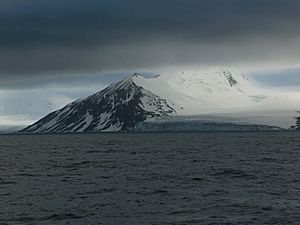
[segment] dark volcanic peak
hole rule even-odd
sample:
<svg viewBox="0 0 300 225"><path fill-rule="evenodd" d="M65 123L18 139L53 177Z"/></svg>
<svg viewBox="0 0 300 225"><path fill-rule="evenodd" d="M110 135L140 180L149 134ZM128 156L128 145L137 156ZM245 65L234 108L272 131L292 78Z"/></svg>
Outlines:
<svg viewBox="0 0 300 225"><path fill-rule="evenodd" d="M141 75L135 72L134 74L118 82L112 84L103 90L82 100L72 102L61 109L51 113L34 124L21 131L21 132L34 133L55 133L78 132L106 132L126 130L135 126L136 123L144 121L148 118L172 115L176 113L174 109L169 105L167 101L138 85L134 82L134 78Z"/></svg>

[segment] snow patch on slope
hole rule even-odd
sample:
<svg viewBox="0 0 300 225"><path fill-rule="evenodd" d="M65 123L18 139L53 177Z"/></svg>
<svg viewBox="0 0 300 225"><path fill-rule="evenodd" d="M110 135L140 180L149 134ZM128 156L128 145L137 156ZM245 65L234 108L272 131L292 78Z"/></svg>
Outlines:
<svg viewBox="0 0 300 225"><path fill-rule="evenodd" d="M92 122L94 117L87 112L85 116L83 117L85 118L83 122L82 122L77 126L72 130L78 132L83 132L91 123Z"/></svg>

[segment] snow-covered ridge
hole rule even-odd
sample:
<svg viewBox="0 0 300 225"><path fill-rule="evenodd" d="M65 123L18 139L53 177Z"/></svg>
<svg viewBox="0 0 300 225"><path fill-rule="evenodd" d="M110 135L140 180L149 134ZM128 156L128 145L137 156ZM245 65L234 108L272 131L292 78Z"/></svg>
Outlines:
<svg viewBox="0 0 300 225"><path fill-rule="evenodd" d="M212 112L239 107L248 106L252 103L255 95L264 95L258 92L249 79L248 79L243 75L237 75L232 73L228 70L219 70L221 71L203 72L200 73L192 71L182 72L178 72L174 74L163 74L155 79L146 79L140 76L134 77L134 81L137 85L141 86L166 99L172 104L176 105L176 108L179 114L186 115L194 115Z"/></svg>
<svg viewBox="0 0 300 225"><path fill-rule="evenodd" d="M145 79L139 76L134 78L135 82L146 89L150 90L165 99L176 109L177 115L185 116L189 115L191 116L198 115L202 116L213 115L224 117L235 118L239 120L256 124L264 124L272 126L277 126L287 128L295 124L296 117L299 117L300 99L300 93L293 93L275 92L266 88L260 87L255 81L241 73L235 73L226 69L217 69L219 70L206 71L202 72L196 71L187 71L177 72L170 74L163 74L155 79Z"/></svg>

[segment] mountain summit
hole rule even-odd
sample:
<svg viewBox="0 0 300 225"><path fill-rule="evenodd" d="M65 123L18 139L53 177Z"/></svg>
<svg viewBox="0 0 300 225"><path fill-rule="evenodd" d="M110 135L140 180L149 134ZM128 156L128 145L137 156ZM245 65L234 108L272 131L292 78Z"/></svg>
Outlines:
<svg viewBox="0 0 300 225"><path fill-rule="evenodd" d="M78 132L111 132L133 130L138 126L140 130L144 122L159 121L166 130L172 121L181 121L180 126L195 124L200 125L203 121L220 124L225 122L227 127L234 127L230 124L240 124L244 130L246 125L263 125L287 128L293 124L297 109L300 108L299 99L294 99L286 95L277 95L257 87L253 82L243 75L233 73L226 69L216 71L202 72L188 71L157 75L150 78L145 78L140 73L135 73L82 100L75 101L56 111L51 113L37 122L21 131L28 133L55 133ZM252 129L265 129L265 127L252 127ZM191 121L199 121L192 124Z"/></svg>

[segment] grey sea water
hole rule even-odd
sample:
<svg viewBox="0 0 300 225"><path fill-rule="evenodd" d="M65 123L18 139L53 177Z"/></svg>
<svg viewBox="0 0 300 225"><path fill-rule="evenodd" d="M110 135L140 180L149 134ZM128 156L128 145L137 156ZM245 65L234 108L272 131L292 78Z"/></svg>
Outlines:
<svg viewBox="0 0 300 225"><path fill-rule="evenodd" d="M0 224L94 224L117 225L153 224L157 225L172 224L300 224L300 133L277 132L269 133L234 133L191 133L107 134L49 135L4 135L0 137Z"/></svg>

